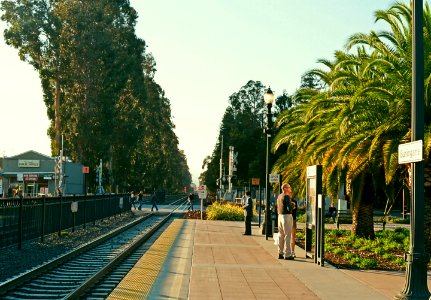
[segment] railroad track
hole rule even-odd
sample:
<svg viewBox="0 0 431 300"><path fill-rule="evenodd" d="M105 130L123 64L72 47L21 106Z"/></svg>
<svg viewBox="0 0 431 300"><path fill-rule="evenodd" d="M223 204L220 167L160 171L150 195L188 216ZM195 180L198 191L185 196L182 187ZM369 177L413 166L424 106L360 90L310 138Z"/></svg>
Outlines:
<svg viewBox="0 0 431 300"><path fill-rule="evenodd" d="M48 263L10 280L0 285L0 299L75 299L79 298L86 299L104 299L129 271L160 234L171 219L173 212L166 215L151 214L141 219L100 238L96 241L85 245Z"/></svg>

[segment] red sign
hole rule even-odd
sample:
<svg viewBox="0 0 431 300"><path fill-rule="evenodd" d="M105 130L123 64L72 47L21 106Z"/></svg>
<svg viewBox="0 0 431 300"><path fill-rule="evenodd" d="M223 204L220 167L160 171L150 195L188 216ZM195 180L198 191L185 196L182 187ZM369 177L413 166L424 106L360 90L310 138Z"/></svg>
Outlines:
<svg viewBox="0 0 431 300"><path fill-rule="evenodd" d="M26 181L37 181L38 179L38 175L36 174L23 174L23 180Z"/></svg>
<svg viewBox="0 0 431 300"><path fill-rule="evenodd" d="M252 178L252 185L260 185L260 178Z"/></svg>
<svg viewBox="0 0 431 300"><path fill-rule="evenodd" d="M87 166L83 166L82 171L82 173L87 174L89 173L89 167Z"/></svg>

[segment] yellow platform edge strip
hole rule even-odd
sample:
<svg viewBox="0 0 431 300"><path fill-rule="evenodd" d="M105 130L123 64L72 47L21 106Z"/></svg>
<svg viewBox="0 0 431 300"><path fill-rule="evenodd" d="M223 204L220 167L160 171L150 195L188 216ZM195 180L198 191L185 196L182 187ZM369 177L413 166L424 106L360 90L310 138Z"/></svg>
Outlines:
<svg viewBox="0 0 431 300"><path fill-rule="evenodd" d="M139 260L107 298L112 300L135 299L147 299L152 288L165 261L167 256L173 245L177 237L179 232L183 226L185 220L177 219L172 222L156 241Z"/></svg>

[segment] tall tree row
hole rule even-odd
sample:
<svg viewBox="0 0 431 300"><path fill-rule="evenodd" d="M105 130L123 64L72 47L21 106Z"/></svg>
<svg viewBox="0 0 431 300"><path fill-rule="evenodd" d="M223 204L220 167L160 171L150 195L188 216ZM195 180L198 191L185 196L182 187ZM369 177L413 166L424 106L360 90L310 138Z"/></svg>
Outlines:
<svg viewBox="0 0 431 300"><path fill-rule="evenodd" d="M105 183L113 188L117 186L124 190L129 188L166 189L174 192L191 183L191 178L184 154L178 148L178 140L174 133L169 100L164 97L164 91L154 82L155 62L151 55L145 53L145 42L136 36L135 29L137 14L127 0L68 1L62 0L9 1L1 1L2 17L8 26L4 33L5 39L8 44L18 49L20 58L29 63L39 72L49 119L52 123L48 132L52 141L52 155L58 155L63 140L66 155L81 163L95 167L101 158L104 162Z"/></svg>

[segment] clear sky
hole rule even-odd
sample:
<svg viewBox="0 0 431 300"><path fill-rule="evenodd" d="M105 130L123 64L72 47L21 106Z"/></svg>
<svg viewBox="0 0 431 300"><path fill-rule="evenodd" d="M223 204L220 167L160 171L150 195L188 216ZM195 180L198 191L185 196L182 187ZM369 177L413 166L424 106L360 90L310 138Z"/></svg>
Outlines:
<svg viewBox="0 0 431 300"><path fill-rule="evenodd" d="M299 87L301 75L308 70L319 67L316 62L318 58L332 59L334 51L342 49L348 37L355 33L381 29L382 25L374 22L374 12L379 9L386 9L395 1L374 0L163 0L131 0L131 5L138 11L137 35L145 40L148 46L147 51L154 55L157 65L156 80L165 91L171 103L172 114L180 149L184 150L195 184L201 172L202 162L206 156L211 155L217 140L219 128L230 95L237 91L250 80L261 81L266 87L270 85L276 96L286 90L290 95ZM34 150L50 156L50 143L46 133L49 125L37 72L27 63L20 61L16 49L6 45L2 33L0 39L0 118L1 122L0 155L12 156L28 150ZM4 30L5 24L0 21L0 31Z"/></svg>

